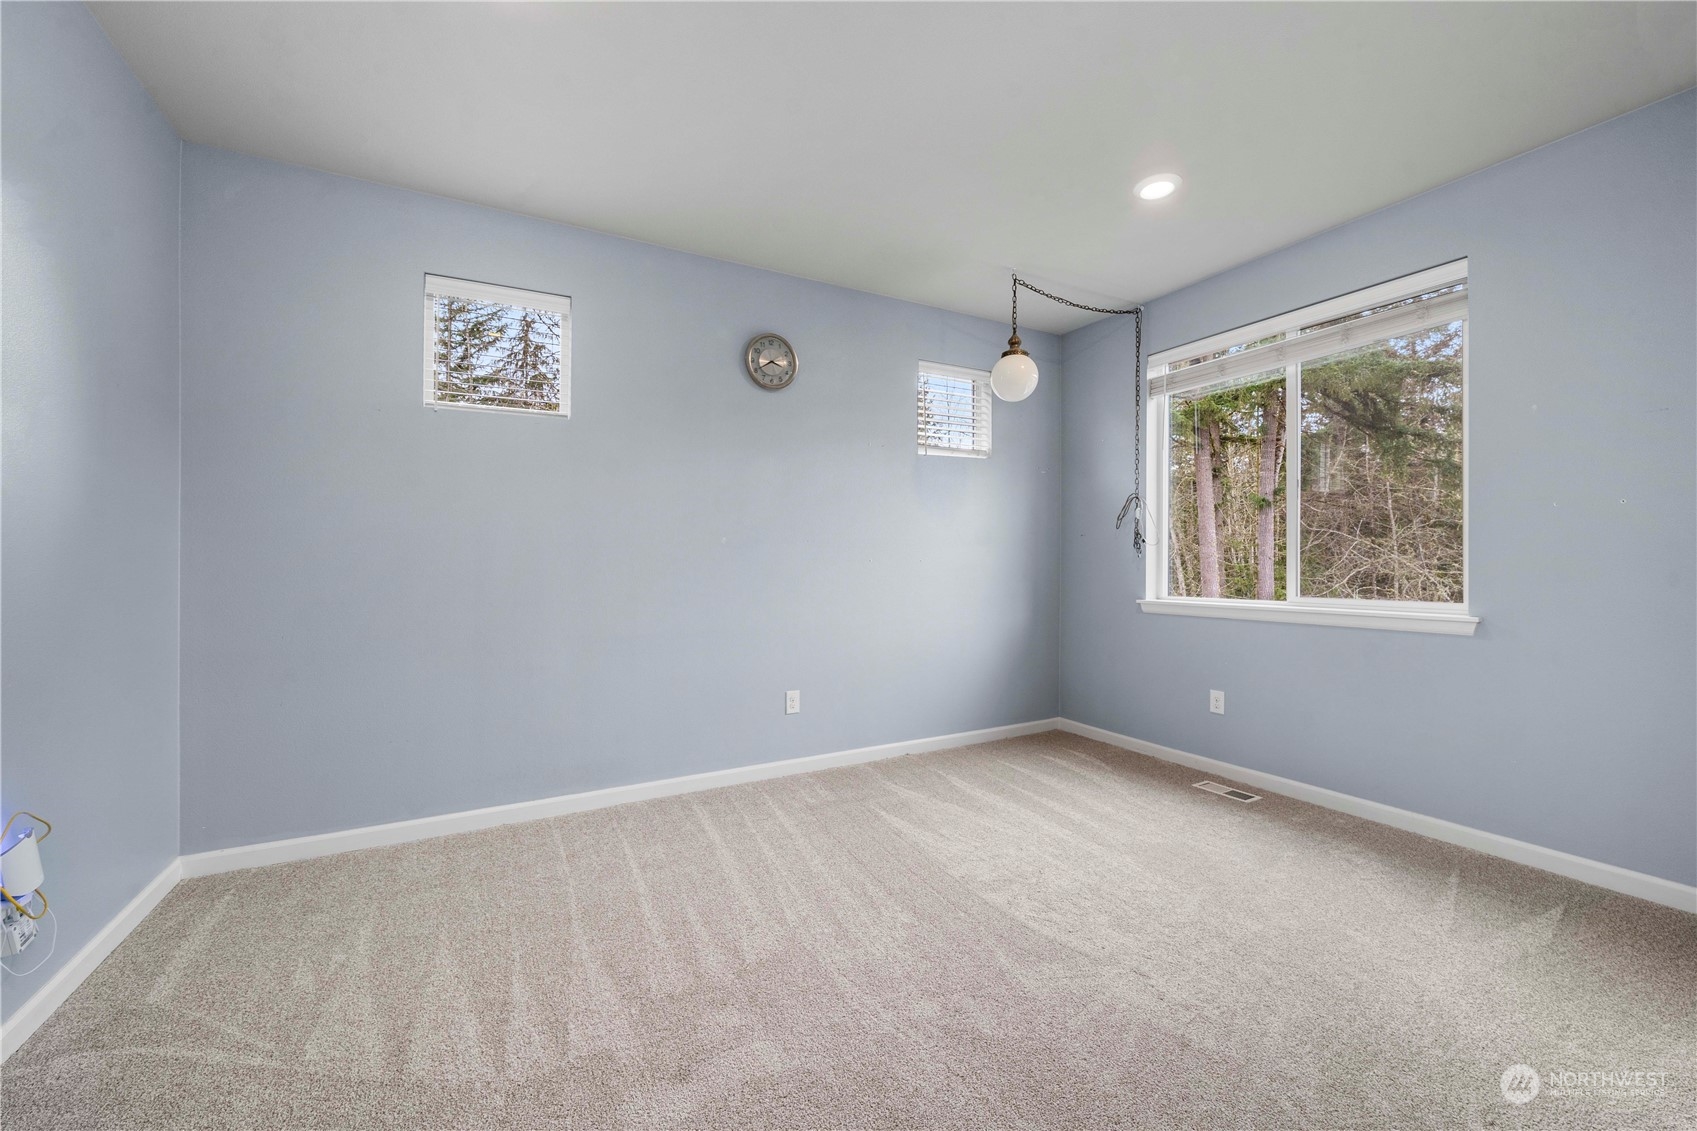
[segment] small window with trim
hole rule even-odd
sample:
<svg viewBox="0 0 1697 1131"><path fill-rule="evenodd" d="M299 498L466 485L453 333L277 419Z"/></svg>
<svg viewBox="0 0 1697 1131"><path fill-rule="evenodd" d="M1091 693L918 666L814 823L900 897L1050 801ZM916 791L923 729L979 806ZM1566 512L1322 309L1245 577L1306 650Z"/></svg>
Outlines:
<svg viewBox="0 0 1697 1131"><path fill-rule="evenodd" d="M424 401L426 405L562 416L569 416L570 298L490 284L425 275L425 326Z"/></svg>
<svg viewBox="0 0 1697 1131"><path fill-rule="evenodd" d="M986 458L991 452L991 393L989 372L936 363L920 362L917 376L917 437L919 454Z"/></svg>
<svg viewBox="0 0 1697 1131"><path fill-rule="evenodd" d="M1467 263L1463 260L1154 355L1148 366L1152 452L1149 495L1161 520L1148 562L1146 611L1471 634L1477 622L1467 606L1465 405L1468 319Z"/></svg>

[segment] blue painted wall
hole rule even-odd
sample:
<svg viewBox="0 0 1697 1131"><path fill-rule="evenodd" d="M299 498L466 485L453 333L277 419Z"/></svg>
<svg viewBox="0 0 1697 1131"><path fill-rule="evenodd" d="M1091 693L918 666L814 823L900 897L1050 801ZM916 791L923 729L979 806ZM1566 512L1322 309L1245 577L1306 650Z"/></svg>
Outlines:
<svg viewBox="0 0 1697 1131"><path fill-rule="evenodd" d="M1044 717L1072 718L1680 881L1695 879L1697 575L1694 95L1670 99L1150 304L1149 346L1159 349L1458 256L1472 258L1472 596L1484 623L1472 640L1140 615L1141 565L1111 523L1129 476L1129 326L1123 319L1031 343L1046 379L1031 402L997 407L991 460L919 458L912 448L914 362L988 365L1000 350L1003 326L521 217L194 146L182 147L81 6L4 4L4 683L0 800L61 822L45 854L62 933L56 958L36 977L0 984L10 1012L181 850L190 852ZM421 281L430 271L574 296L573 419L531 419L422 407ZM764 394L740 373L742 342L763 328L788 334L804 360L792 390ZM1230 715L1207 715L1207 688L1227 690ZM803 714L782 715L782 691L802 688Z"/></svg>
<svg viewBox="0 0 1697 1131"><path fill-rule="evenodd" d="M1693 453L1697 390L1696 94L1688 92L1537 150L1148 304L1146 345L1156 351L1465 255L1470 258L1471 605L1483 622L1473 639L1140 614L1143 566L1111 521L1130 481L1132 342L1127 319L1098 323L1065 337L1066 520L1063 546L1061 712L1085 723L1681 882L1697 881L1697 572ZM1209 688L1225 689L1230 713L1211 717L1205 702Z"/></svg>
<svg viewBox="0 0 1697 1131"><path fill-rule="evenodd" d="M33 975L0 980L0 1007L9 1016L178 854L178 139L82 5L7 3L0 7L0 103L4 324L0 340L0 482L0 603L5 611L0 637L0 809L38 811L56 825L42 852L58 935L53 957ZM45 954L46 937L11 963L27 970Z"/></svg>
<svg viewBox="0 0 1697 1131"><path fill-rule="evenodd" d="M918 457L914 439L914 368L920 359L987 368L1003 348L1006 326L500 212L191 145L185 148L183 216L183 851L192 852L1053 716L1057 704L1060 505L1060 366L1056 339L1032 335L1046 379L1029 402L995 406L991 459ZM422 406L422 280L427 271L573 296L571 419L523 418ZM802 359L798 381L780 394L756 389L741 370L744 341L767 328L788 336ZM782 714L787 688L803 690L802 714Z"/></svg>

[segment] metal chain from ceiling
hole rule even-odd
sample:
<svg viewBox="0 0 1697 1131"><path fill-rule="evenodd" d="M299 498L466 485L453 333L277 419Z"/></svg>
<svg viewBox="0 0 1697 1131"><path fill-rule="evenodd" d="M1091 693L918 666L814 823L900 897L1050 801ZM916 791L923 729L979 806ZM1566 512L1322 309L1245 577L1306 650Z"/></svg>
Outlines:
<svg viewBox="0 0 1697 1131"><path fill-rule="evenodd" d="M1135 323L1134 374L1134 485L1116 517L1115 528L1120 529L1129 516L1132 522L1132 539L1134 551L1142 556L1145 545L1143 526L1144 508L1140 493L1142 481L1141 469L1143 410L1143 369L1141 360L1143 321L1142 305L1123 309L1104 308L1081 303L1061 297L1036 286L1014 274L1012 278L1012 331L1017 338L1018 291L1020 287L1065 306L1090 312L1111 315L1133 315Z"/></svg>

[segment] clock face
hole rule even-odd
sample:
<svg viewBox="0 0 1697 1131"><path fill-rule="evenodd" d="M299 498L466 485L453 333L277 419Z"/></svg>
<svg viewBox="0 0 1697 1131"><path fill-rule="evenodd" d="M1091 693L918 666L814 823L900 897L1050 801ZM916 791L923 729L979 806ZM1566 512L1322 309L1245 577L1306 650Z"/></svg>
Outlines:
<svg viewBox="0 0 1697 1131"><path fill-rule="evenodd" d="M750 376L757 385L767 390L778 390L787 387L794 379L798 366L798 358L793 348L782 336L764 332L751 339L746 347L746 364Z"/></svg>

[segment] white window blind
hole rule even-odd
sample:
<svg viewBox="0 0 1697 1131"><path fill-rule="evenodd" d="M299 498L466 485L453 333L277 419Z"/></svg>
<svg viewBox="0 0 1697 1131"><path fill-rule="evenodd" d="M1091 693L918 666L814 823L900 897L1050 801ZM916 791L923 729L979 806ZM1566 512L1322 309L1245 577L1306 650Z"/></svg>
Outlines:
<svg viewBox="0 0 1697 1131"><path fill-rule="evenodd" d="M425 275L424 401L426 405L569 416L570 298L470 281Z"/></svg>
<svg viewBox="0 0 1697 1131"><path fill-rule="evenodd" d="M1351 297L1352 305L1342 308L1328 302L1151 358L1149 380L1151 394L1182 393L1199 395L1240 384L1259 375L1332 354L1356 345L1467 319L1466 261L1462 261L1400 281L1388 290L1375 289Z"/></svg>
<svg viewBox="0 0 1697 1131"><path fill-rule="evenodd" d="M991 393L988 372L934 363L920 362L917 378L917 439L919 454L988 457L991 447Z"/></svg>

